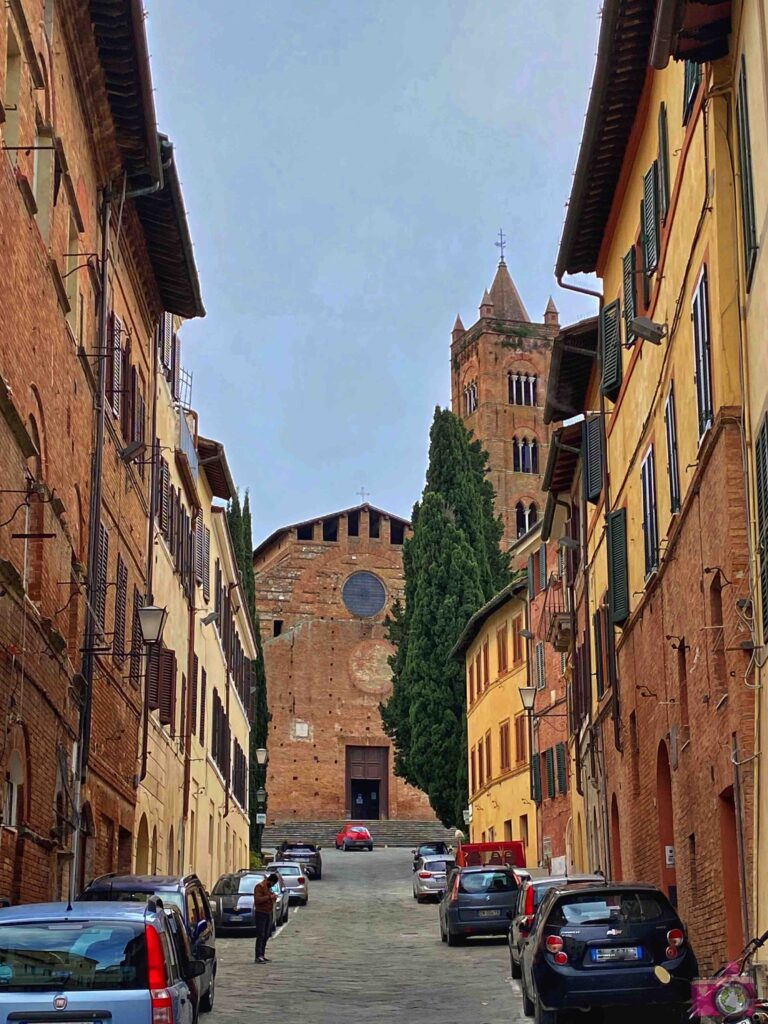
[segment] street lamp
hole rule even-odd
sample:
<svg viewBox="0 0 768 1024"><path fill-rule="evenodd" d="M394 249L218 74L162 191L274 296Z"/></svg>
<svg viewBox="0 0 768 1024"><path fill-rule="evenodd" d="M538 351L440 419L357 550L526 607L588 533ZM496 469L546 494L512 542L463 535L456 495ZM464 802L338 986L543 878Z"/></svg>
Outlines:
<svg viewBox="0 0 768 1024"><path fill-rule="evenodd" d="M255 753L257 764L261 767L266 766L268 759L268 752L264 747L256 749Z"/></svg>
<svg viewBox="0 0 768 1024"><path fill-rule="evenodd" d="M160 642L167 615L167 608L152 605L136 609L143 641L147 645L152 645Z"/></svg>
<svg viewBox="0 0 768 1024"><path fill-rule="evenodd" d="M267 795L266 791L263 787L259 787L255 793L257 804L262 805L266 802Z"/></svg>
<svg viewBox="0 0 768 1024"><path fill-rule="evenodd" d="M518 688L522 705L524 709L529 716L533 713L536 695L536 688L532 686L526 686Z"/></svg>

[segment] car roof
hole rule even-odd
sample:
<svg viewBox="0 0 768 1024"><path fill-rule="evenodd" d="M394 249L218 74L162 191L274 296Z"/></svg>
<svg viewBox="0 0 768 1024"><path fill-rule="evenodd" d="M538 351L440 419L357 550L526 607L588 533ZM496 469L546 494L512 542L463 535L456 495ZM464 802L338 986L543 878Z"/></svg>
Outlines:
<svg viewBox="0 0 768 1024"><path fill-rule="evenodd" d="M588 882L578 886L578 893L583 894L602 894L606 892L649 892L667 898L659 887L650 883L636 883L604 881L598 884ZM570 894L568 885L561 884L552 888L554 893Z"/></svg>
<svg viewBox="0 0 768 1024"><path fill-rule="evenodd" d="M420 843L419 848L426 846L440 845L447 846L447 842L443 840L429 840L431 841L425 841Z"/></svg>
<svg viewBox="0 0 768 1024"><path fill-rule="evenodd" d="M300 840L284 840L281 844L282 847L298 846L315 848L317 844L313 842Z"/></svg>
<svg viewBox="0 0 768 1024"><path fill-rule="evenodd" d="M193 875L185 876L112 874L105 874L94 879L86 886L86 890L105 887L130 887L140 890L155 891L161 889L176 889L184 885L189 881L197 881L197 876Z"/></svg>
<svg viewBox="0 0 768 1024"><path fill-rule="evenodd" d="M9 908L0 909L0 924L38 920L42 921L65 920L79 921L94 920L126 920L143 921L146 913L152 913L145 904L111 901L75 901L70 905L65 902L58 902L16 905Z"/></svg>
<svg viewBox="0 0 768 1024"><path fill-rule="evenodd" d="M570 876L549 876L533 878L529 876L526 882L526 886L531 886L538 887L544 885L553 886L557 888L566 888L572 885L582 885L593 883L603 888L608 884L603 880L601 876L591 875L574 875Z"/></svg>
<svg viewBox="0 0 768 1024"><path fill-rule="evenodd" d="M420 859L426 862L431 861L438 861L455 860L452 854L445 853L443 854L437 854L423 855Z"/></svg>
<svg viewBox="0 0 768 1024"><path fill-rule="evenodd" d="M479 865L461 866L459 870L463 873L481 872L494 871L504 871L514 876L514 869L508 865L502 864L487 864L485 865Z"/></svg>

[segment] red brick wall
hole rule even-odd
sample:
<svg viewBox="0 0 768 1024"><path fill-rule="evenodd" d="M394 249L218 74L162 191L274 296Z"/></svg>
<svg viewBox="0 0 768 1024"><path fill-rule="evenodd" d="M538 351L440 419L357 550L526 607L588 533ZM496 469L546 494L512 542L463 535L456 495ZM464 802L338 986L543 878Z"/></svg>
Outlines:
<svg viewBox="0 0 768 1024"><path fill-rule="evenodd" d="M384 618L388 607L403 591L402 545L390 543L389 520L382 519L379 539L369 538L367 512L360 515L360 537L347 537L346 521L342 516L338 542L321 542L321 524L316 524L314 541L297 541L295 529L279 537L255 558L256 599L262 627L271 716L268 777L269 821L341 819L351 815L346 788L346 746L391 746L383 731L378 706L391 693L391 673L386 660L391 650L386 640ZM385 585L388 599L384 612L370 619L355 618L346 608L340 596L345 579L359 569L375 573ZM434 817L425 796L394 777L389 750L389 818L417 819ZM281 636L273 637L275 620L283 622ZM306 738L297 734L297 724L307 726Z"/></svg>

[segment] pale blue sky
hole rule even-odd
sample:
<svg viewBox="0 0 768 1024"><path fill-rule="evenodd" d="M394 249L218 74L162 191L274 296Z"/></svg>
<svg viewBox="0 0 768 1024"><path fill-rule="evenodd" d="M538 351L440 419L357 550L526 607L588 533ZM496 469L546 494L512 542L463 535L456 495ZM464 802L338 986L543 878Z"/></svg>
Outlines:
<svg viewBox="0 0 768 1024"><path fill-rule="evenodd" d="M194 374L193 397L204 433L225 443L236 483L252 492L255 543L279 526L355 504L362 485L376 505L407 516L423 485L429 425L435 405L449 403L449 336L457 311L469 327L496 267L495 235L501 225L508 238L507 263L533 319L541 319L551 292L565 322L595 312L592 300L558 290L552 272L588 97L598 29L598 0L233 0L146 0L159 125L174 140L208 316L184 327L184 363Z"/></svg>

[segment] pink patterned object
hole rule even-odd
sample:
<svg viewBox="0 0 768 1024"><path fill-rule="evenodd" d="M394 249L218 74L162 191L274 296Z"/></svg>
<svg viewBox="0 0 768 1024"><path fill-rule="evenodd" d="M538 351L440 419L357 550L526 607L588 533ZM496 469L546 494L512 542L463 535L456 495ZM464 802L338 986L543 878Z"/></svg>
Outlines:
<svg viewBox="0 0 768 1024"><path fill-rule="evenodd" d="M738 964L730 965L733 971L727 968L723 975L715 979L698 979L692 983L692 1008L695 1014L701 1017L711 1017L721 1021L723 1014L716 1006L715 998L720 988L726 985L737 983L743 986L749 997L750 1002L748 1008L744 1011L744 1016L749 1016L753 1008L756 995L755 987L750 975L738 975Z"/></svg>

